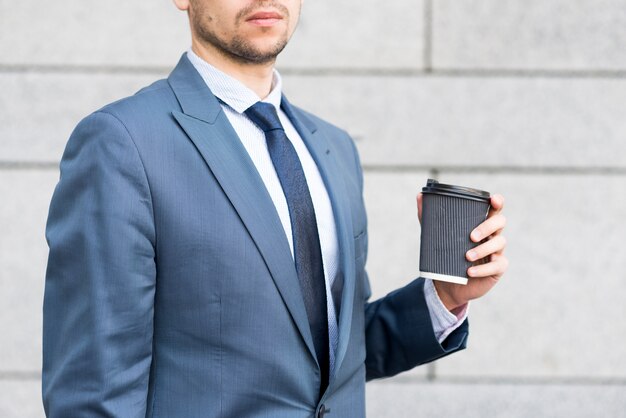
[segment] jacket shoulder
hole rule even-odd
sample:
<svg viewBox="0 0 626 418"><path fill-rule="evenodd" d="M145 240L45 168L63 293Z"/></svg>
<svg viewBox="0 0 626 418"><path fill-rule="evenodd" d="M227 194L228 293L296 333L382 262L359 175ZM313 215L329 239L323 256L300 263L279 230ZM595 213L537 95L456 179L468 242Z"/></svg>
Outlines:
<svg viewBox="0 0 626 418"><path fill-rule="evenodd" d="M131 96L120 99L101 108L97 112L109 113L124 122L128 122L134 118L141 118L146 116L158 114L164 111L170 112L173 108L177 108L178 104L171 88L166 79L161 79L148 86L141 89Z"/></svg>

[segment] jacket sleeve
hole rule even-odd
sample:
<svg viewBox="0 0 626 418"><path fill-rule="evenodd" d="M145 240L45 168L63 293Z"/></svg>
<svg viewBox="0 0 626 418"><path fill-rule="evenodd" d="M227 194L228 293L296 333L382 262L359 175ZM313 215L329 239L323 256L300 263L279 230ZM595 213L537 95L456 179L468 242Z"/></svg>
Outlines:
<svg viewBox="0 0 626 418"><path fill-rule="evenodd" d="M42 385L44 408L48 417L145 417L149 375L152 357L153 312L156 272L155 261L155 234L151 195L146 175L137 149L125 126L112 114L97 112L83 120L72 134L61 162L61 176L52 198L46 230L49 251L44 300Z"/></svg>
<svg viewBox="0 0 626 418"><path fill-rule="evenodd" d="M467 319L440 344L436 338L424 295L424 279L420 278L378 300L365 304L366 360L366 376L367 380L392 376L417 366L443 357L466 347L469 326Z"/></svg>
<svg viewBox="0 0 626 418"><path fill-rule="evenodd" d="M376 301L368 302L371 292L367 272L357 272L357 277L363 277L365 304L366 380L389 377L450 354L466 347L469 325L467 319L440 344L436 338L424 293L424 279L420 278ZM363 176L358 153L354 144L350 139L352 145L358 184L361 195L363 190ZM364 257L367 257L367 241L364 245ZM367 240L367 230L361 238Z"/></svg>

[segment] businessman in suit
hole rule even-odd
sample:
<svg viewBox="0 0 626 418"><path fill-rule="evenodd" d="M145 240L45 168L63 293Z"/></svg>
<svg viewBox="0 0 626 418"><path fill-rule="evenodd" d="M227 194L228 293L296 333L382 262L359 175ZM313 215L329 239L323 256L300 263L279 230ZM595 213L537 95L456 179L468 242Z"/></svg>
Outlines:
<svg viewBox="0 0 626 418"><path fill-rule="evenodd" d="M362 196L363 178L358 156L351 138L343 131L289 103L281 92L282 81L273 64L297 25L302 0L174 0L177 7L189 14L193 44L167 79L156 82L133 96L108 105L81 121L69 139L61 164L61 175L51 203L46 235L50 248L44 303L43 401L48 417L364 417L366 380L390 376L465 348L468 333L467 304L489 291L505 272L503 198L495 195L489 218L471 234L475 243L487 238L467 258L487 261L470 269L468 286L418 279L381 299L369 302L370 288L365 269L368 237Z"/></svg>

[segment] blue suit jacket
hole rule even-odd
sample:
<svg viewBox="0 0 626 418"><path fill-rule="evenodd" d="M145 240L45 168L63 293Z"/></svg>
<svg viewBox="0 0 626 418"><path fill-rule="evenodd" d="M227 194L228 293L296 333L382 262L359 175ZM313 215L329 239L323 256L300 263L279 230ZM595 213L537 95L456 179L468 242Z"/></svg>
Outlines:
<svg viewBox="0 0 626 418"><path fill-rule="evenodd" d="M43 396L45 409L49 417L290 417L313 417L323 403L336 418L365 416L365 379L390 376L464 347L467 339L467 323L455 331L442 346L436 341L423 294L423 282L420 278L380 300L369 302L370 290L364 267L367 253L366 215L362 199L362 172L353 142L345 132L287 103L282 104L316 161L331 199L336 222L340 252L340 270L344 280L340 314L336 370L323 397L319 399L320 374L292 257L277 212L252 162L216 100L185 55L167 80L159 81L130 97L107 106L82 120L70 138L61 163L61 176L52 200L46 234L50 249L45 291L43 345Z"/></svg>

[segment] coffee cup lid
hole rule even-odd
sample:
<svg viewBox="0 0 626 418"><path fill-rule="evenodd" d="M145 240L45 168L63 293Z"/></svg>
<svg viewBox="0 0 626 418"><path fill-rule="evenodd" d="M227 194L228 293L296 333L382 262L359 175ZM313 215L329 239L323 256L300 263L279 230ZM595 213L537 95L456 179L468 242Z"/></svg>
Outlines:
<svg viewBox="0 0 626 418"><path fill-rule="evenodd" d="M436 180L428 178L426 186L422 190L423 193L427 193L457 197L486 202L490 202L490 194L489 192L471 188L461 186L451 185L440 183Z"/></svg>

